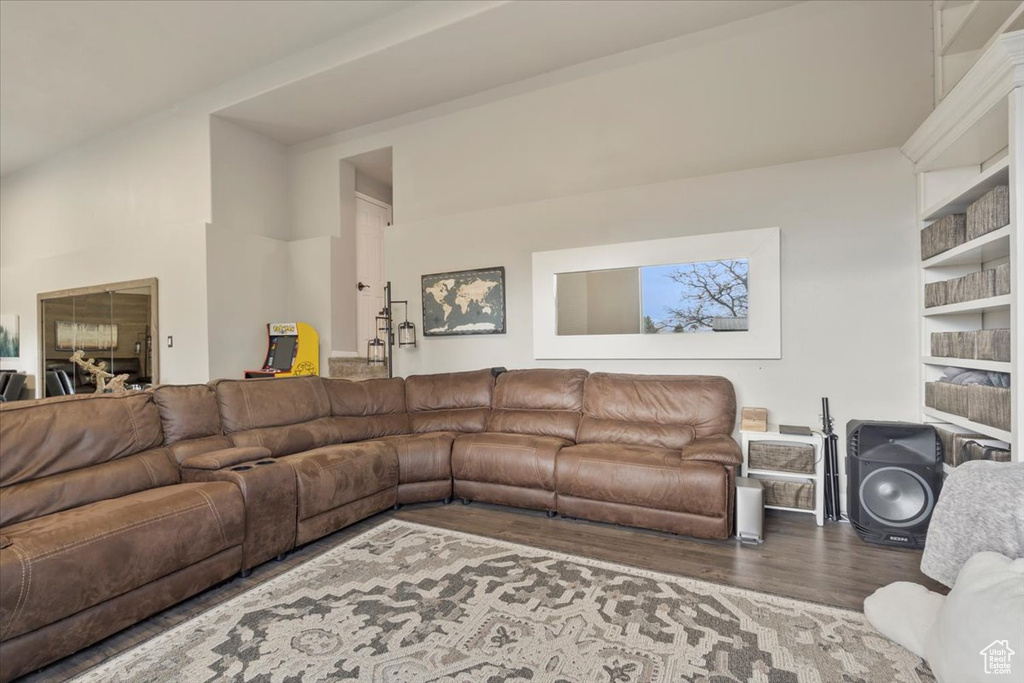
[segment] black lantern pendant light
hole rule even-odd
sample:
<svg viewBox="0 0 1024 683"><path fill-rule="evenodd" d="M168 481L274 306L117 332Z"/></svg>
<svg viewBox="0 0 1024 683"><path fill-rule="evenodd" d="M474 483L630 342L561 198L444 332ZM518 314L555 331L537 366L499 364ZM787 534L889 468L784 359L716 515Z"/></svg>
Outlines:
<svg viewBox="0 0 1024 683"><path fill-rule="evenodd" d="M385 305L376 318L377 333L374 339L369 340L367 344L367 360L369 364L387 364L388 371L387 376L393 377L393 369L392 350L395 344L395 331L393 311L394 306L400 304L405 306L405 320L397 326L398 346L415 348L417 344L415 325L408 320L408 300L391 300L391 284L389 280L384 288L385 294Z"/></svg>

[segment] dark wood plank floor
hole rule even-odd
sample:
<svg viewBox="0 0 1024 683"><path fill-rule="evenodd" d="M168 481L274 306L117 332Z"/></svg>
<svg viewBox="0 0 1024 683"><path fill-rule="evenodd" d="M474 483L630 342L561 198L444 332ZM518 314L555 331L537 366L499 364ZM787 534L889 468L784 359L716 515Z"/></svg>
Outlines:
<svg viewBox="0 0 1024 683"><path fill-rule="evenodd" d="M932 590L945 592L945 588L919 573L920 552L865 545L849 525L832 523L818 528L810 515L769 510L766 517L766 542L759 546L741 546L735 541L706 541L592 522L547 517L542 513L476 503L469 506L456 505L425 504L384 512L294 551L283 562L270 562L256 568L248 578L237 578L211 589L22 680L26 682L63 681L269 579L275 577L387 519L396 518L582 556L858 610L864 598L879 587L898 580L919 582Z"/></svg>
<svg viewBox="0 0 1024 683"><path fill-rule="evenodd" d="M886 548L863 543L848 523L832 523L818 528L809 514L777 511L766 512L766 542L758 546L744 546L735 541L707 541L601 523L547 517L543 514L475 503L469 506L458 505L409 508L396 512L397 518L598 559L852 609L861 610L864 598L880 587L899 580L919 582L932 590L945 592L945 588L919 573L921 552L897 548Z"/></svg>

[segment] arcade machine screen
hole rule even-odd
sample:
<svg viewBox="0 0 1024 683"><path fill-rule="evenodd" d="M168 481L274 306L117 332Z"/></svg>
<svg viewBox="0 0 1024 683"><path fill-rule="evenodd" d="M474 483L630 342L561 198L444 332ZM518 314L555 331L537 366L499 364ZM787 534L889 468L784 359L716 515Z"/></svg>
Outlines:
<svg viewBox="0 0 1024 683"><path fill-rule="evenodd" d="M295 354L296 345L298 340L297 336L282 336L275 337L275 344L272 350L272 358L269 365L272 369L286 372L291 370Z"/></svg>

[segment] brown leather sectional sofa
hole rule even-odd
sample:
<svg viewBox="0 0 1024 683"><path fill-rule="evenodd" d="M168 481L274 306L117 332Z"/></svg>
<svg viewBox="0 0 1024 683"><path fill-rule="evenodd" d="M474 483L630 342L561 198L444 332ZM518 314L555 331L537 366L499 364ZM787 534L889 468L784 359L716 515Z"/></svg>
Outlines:
<svg viewBox="0 0 1024 683"><path fill-rule="evenodd" d="M311 377L265 380L222 380L205 385L171 386L125 395L76 396L0 406L0 680L7 681L80 649L230 577L396 504L463 498L708 538L726 538L731 530L735 470L742 457L734 439L735 399L731 383L721 377L620 375L572 370L534 370L492 370L356 382Z"/></svg>

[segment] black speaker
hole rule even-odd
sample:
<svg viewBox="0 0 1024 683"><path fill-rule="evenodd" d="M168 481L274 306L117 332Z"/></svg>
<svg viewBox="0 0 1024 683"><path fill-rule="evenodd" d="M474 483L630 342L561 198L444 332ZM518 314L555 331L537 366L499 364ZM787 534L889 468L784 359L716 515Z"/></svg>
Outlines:
<svg viewBox="0 0 1024 683"><path fill-rule="evenodd" d="M930 425L896 422L850 421L847 426L847 500L849 520L863 541L884 545L923 548L931 515L940 492L944 473L942 443L935 428Z"/></svg>

